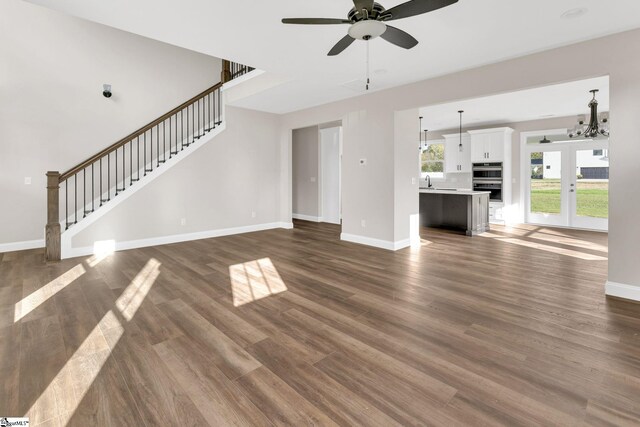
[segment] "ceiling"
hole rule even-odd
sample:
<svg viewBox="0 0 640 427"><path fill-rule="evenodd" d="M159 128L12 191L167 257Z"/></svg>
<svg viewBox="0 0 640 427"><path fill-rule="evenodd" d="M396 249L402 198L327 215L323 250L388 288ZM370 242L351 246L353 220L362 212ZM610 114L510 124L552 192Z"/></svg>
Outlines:
<svg viewBox="0 0 640 427"><path fill-rule="evenodd" d="M459 128L459 110L464 110L463 119L463 125L466 129L470 126L501 124L568 116L589 115L588 105L592 96L589 91L593 89L599 89L597 96L599 104L599 112L609 111L609 76L601 77L519 91L484 97L424 107L420 109L420 114L423 118L423 128L432 131L448 130Z"/></svg>
<svg viewBox="0 0 640 427"><path fill-rule="evenodd" d="M285 78L288 82L243 100L243 106L277 113L283 113L358 95L364 91L364 84L356 81L365 75L365 42L357 41L338 57L329 57L325 54L347 32L348 26L298 26L280 24L282 17L345 17L352 5L351 0L327 0L310 2L295 0L182 0L178 1L136 0L135 5L129 0L28 0L57 10L196 51L248 64ZM409 51L393 46L379 38L371 41L372 90L379 90L479 66L605 35L640 27L640 2L636 0L460 0L457 4L428 14L397 21L394 25L410 33L420 41L420 45ZM576 8L586 8L588 13L573 19L560 18L563 13ZM387 9L399 4L404 0L380 0Z"/></svg>

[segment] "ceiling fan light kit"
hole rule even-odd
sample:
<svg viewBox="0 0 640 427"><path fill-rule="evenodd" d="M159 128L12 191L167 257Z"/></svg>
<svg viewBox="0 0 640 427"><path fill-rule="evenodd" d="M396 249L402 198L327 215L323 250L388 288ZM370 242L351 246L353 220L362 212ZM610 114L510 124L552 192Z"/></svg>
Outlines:
<svg viewBox="0 0 640 427"><path fill-rule="evenodd" d="M365 40L370 40L378 37L385 33L387 29L387 25L383 22L372 20L364 20L355 23L351 25L348 31L349 36L354 39Z"/></svg>
<svg viewBox="0 0 640 427"><path fill-rule="evenodd" d="M410 50L418 44L418 40L402 30L389 25L385 22L416 16L449 6L459 1L457 0L411 0L387 10L380 4L371 0L353 0L354 6L347 14L347 19L321 18L282 18L282 23L287 24L310 25L336 25L347 24L351 25L346 35L329 51L328 56L334 56L340 54L356 40L363 40L368 42L373 39L379 37L397 46Z"/></svg>

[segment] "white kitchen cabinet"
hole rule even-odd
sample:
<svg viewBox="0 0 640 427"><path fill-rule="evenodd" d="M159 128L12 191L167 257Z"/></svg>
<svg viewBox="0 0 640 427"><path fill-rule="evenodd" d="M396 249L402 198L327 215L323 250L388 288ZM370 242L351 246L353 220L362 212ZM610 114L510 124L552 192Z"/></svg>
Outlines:
<svg viewBox="0 0 640 427"><path fill-rule="evenodd" d="M504 224L505 222L504 207L504 203L492 202L489 205L489 221L492 223Z"/></svg>
<svg viewBox="0 0 640 427"><path fill-rule="evenodd" d="M502 200L493 200L490 204L489 210L490 222L495 223L502 224L514 222L515 218L512 217L513 208L512 201L512 163L511 159L512 153L512 139L513 129L506 127L498 128L478 130L469 130L470 140L471 163L502 163Z"/></svg>
<svg viewBox="0 0 640 427"><path fill-rule="evenodd" d="M504 162L507 158L507 154L511 152L512 137L513 129L507 128L496 128L483 130L469 131L471 148L471 163L481 163L492 162L490 163Z"/></svg>
<svg viewBox="0 0 640 427"><path fill-rule="evenodd" d="M464 133L462 136L462 151L459 150L460 138L459 134L444 135L445 141L445 173L471 173L471 168L470 135Z"/></svg>

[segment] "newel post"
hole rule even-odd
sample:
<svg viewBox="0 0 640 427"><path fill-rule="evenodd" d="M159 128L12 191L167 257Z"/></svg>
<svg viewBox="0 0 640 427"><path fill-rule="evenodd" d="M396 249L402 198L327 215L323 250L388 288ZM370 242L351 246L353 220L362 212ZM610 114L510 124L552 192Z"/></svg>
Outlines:
<svg viewBox="0 0 640 427"><path fill-rule="evenodd" d="M231 65L230 61L226 60L222 60L221 80L223 84L231 80Z"/></svg>
<svg viewBox="0 0 640 427"><path fill-rule="evenodd" d="M47 174L47 223L45 229L45 239L46 243L45 252L45 261L59 261L61 258L61 229L59 219L59 195L60 173L49 171Z"/></svg>

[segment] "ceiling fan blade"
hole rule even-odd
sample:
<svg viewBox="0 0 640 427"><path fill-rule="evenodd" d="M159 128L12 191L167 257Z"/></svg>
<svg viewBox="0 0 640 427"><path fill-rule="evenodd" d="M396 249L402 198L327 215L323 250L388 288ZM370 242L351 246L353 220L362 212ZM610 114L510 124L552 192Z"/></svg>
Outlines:
<svg viewBox="0 0 640 427"><path fill-rule="evenodd" d="M386 30L380 37L389 42L393 44L406 49L410 49L416 46L419 42L414 37L400 29L387 25Z"/></svg>
<svg viewBox="0 0 640 427"><path fill-rule="evenodd" d="M384 15L389 14L392 16L384 21L388 21L406 18L430 12L442 8L446 7L458 2L458 0L412 0L394 7L386 11Z"/></svg>
<svg viewBox="0 0 640 427"><path fill-rule="evenodd" d="M374 4L374 0L353 0L353 2L355 6L356 11L359 12L363 10L364 9L368 10L370 13L373 9Z"/></svg>
<svg viewBox="0 0 640 427"><path fill-rule="evenodd" d="M347 24L351 24L352 22L348 20L343 19L323 18L285 18L281 20L283 24L289 24L312 25L326 25Z"/></svg>
<svg viewBox="0 0 640 427"><path fill-rule="evenodd" d="M344 37L329 51L328 56L334 56L339 54L352 44L352 43L356 40L349 35L347 35Z"/></svg>

